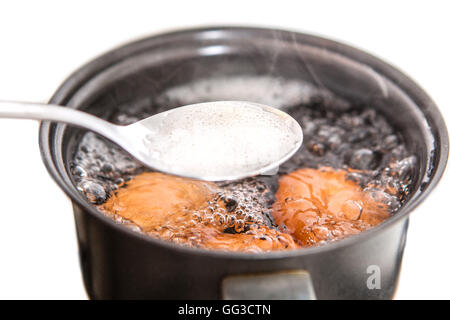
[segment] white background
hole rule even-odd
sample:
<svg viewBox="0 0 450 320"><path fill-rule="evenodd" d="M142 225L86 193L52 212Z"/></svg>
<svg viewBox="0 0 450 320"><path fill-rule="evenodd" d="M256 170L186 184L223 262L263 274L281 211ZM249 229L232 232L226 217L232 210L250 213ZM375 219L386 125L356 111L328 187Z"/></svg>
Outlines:
<svg viewBox="0 0 450 320"><path fill-rule="evenodd" d="M0 99L38 101L46 102L58 86L72 71L94 57L125 42L151 34L183 27L220 24L270 26L313 33L342 41L370 52L392 63L415 79L434 99L446 119L450 124L450 85L448 80L450 52L449 41L450 21L447 1L262 1L167 1L79 1L2 1L0 5ZM0 119L0 298L77 299L86 299L78 263L74 224L69 200L50 178L41 162L38 146L38 123L26 120L10 120ZM399 286L396 299L411 299L450 298L449 205L450 177L446 174L438 187L431 195L412 215Z"/></svg>

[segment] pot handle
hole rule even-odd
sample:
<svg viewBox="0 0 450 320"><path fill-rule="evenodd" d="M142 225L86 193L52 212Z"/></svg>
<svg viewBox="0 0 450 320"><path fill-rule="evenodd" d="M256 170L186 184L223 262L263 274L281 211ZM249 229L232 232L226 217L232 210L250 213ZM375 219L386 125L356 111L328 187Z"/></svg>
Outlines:
<svg viewBox="0 0 450 320"><path fill-rule="evenodd" d="M311 278L308 272L304 270L297 270L293 271L242 275L229 276L223 279L222 284L222 298L226 300L315 300L316 298Z"/></svg>

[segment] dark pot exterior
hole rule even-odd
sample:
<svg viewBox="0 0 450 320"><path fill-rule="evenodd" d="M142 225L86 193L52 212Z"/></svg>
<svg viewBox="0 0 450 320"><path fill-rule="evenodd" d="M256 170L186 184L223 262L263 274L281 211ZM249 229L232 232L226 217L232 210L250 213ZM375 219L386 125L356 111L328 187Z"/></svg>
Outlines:
<svg viewBox="0 0 450 320"><path fill-rule="evenodd" d="M369 104L383 112L404 135L409 149L418 157L420 170L415 174L413 191L405 206L389 220L362 234L320 247L290 251L253 254L218 252L181 247L144 236L117 224L97 211L76 189L70 173L70 161L84 131L59 124L43 122L40 129L40 145L43 159L51 175L72 200L74 210L84 284L91 299L210 299L247 297L266 298L300 297L277 293L278 280L274 280L265 291L273 291L272 295L254 291L250 280L259 275L262 282L275 274L281 278L300 274L305 275L315 297L319 299L389 299L393 297L397 283L405 244L409 213L421 202L436 184L443 173L448 155L448 138L445 124L434 103L414 82L389 65L370 55L345 45L318 37L285 31L254 28L216 27L175 32L147 38L111 51L78 70L58 90L50 102L83 109L108 119L112 109L131 108L139 101L152 105L154 96L172 86L218 76L232 77L246 75L290 79L300 79L331 91L343 99L358 103ZM207 90L201 94L178 101L167 101L168 108L184 103L217 100L217 92L209 96ZM242 293L229 295L235 285L227 280L243 274L240 284ZM244 101L245 95L234 92L232 98ZM261 101L267 103L260 87ZM372 281L375 274L380 283ZM296 291L291 286L286 291Z"/></svg>
<svg viewBox="0 0 450 320"><path fill-rule="evenodd" d="M90 298L99 299L222 299L222 282L228 275L268 274L283 271L307 270L311 278L316 297L320 299L392 299L397 284L406 237L408 218L404 219L367 240L335 250L300 256L293 255L288 257L272 259L254 257L250 258L221 255L213 255L195 250L171 250L163 246L151 245L144 239L125 234L111 227L74 204L81 263L85 285ZM370 266L378 266L380 270L380 289L367 287L367 282L372 274Z"/></svg>

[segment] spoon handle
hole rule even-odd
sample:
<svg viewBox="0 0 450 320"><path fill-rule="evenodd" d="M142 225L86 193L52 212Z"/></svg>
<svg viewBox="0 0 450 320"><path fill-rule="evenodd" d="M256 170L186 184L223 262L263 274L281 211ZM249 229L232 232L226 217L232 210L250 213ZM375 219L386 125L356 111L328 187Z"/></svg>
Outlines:
<svg viewBox="0 0 450 320"><path fill-rule="evenodd" d="M100 134L112 140L116 139L117 135L117 126L102 119L82 111L66 107L55 105L38 103L7 101L0 101L0 118L25 119L42 120L46 120L66 123L90 130Z"/></svg>

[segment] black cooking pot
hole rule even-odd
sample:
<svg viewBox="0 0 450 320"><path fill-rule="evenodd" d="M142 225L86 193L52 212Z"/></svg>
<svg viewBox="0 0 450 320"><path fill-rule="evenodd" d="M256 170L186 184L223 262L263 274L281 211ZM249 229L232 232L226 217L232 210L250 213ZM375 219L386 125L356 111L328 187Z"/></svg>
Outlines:
<svg viewBox="0 0 450 320"><path fill-rule="evenodd" d="M336 96L336 104L347 101L355 105L369 105L383 113L405 138L408 150L418 158L418 168L413 177L412 191L406 204L390 219L368 231L324 246L288 251L255 254L211 251L184 247L145 236L116 223L99 212L76 188L70 170L70 163L84 130L57 123L43 122L40 128L40 146L43 159L51 175L72 200L74 210L84 283L91 299L147 298L208 298L264 298L381 299L392 298L396 287L406 238L409 213L424 200L443 174L448 155L448 136L443 119L432 100L409 78L391 66L370 55L343 44L317 37L293 32L256 28L216 27L175 32L147 38L116 49L100 57L78 70L59 88L50 102L84 110L107 119L115 111L145 105L153 111L161 111L161 104L169 108L185 104L210 100L252 100L274 106L282 106L306 97L312 89L292 89L291 85L276 85L282 83L305 84Z"/></svg>

